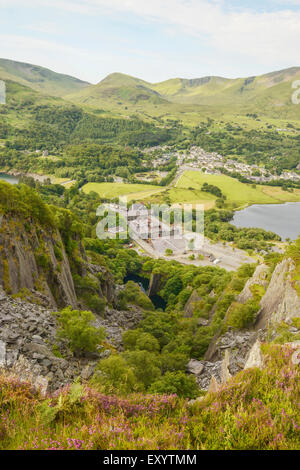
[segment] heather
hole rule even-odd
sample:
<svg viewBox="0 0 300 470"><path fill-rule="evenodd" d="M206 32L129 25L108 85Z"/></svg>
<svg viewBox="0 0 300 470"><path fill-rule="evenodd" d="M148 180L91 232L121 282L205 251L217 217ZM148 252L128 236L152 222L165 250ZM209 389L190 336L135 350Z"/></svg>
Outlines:
<svg viewBox="0 0 300 470"><path fill-rule="evenodd" d="M2 375L0 379L0 449L98 449L258 449L300 449L299 397L299 365L294 364L292 360L293 351L290 347L272 344L263 344L264 366L262 370L255 368L244 371L235 376L216 393L210 393L192 404L185 399L172 395L162 395L134 394L126 396L111 396L103 394L100 386L96 388L76 382L51 395L43 397L28 384L20 382L14 378Z"/></svg>

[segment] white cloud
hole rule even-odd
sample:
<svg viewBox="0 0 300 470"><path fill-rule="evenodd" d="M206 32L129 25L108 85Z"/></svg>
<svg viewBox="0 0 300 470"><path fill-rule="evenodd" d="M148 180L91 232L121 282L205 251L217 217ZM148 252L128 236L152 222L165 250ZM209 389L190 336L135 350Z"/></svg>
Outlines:
<svg viewBox="0 0 300 470"><path fill-rule="evenodd" d="M20 35L0 34L0 44L5 44L5 57L11 59L23 62L28 62L51 69L60 73L75 75L88 82L91 74L85 73L84 69L80 63L91 62L98 66L101 74L101 65L107 61L111 60L111 54L93 53L83 48L73 47L53 41L34 38ZM1 52L1 57L4 57Z"/></svg>
<svg viewBox="0 0 300 470"><path fill-rule="evenodd" d="M298 65L300 61L299 47L300 41L300 9L295 11L288 7L300 5L300 0L275 0L280 8L279 11L268 11L266 8L264 12L235 8L229 9L224 0L108 0L0 0L0 7L16 4L28 7L49 7L87 15L108 14L118 14L127 13L148 21L159 23L166 30L171 30L173 34L205 38L206 42L212 49L212 53L217 57L221 56L226 60L233 62L241 59L245 62L250 61L266 68L264 69L284 67L290 65ZM39 42L39 46L44 49L48 47L45 43ZM66 46L59 44L60 51ZM199 47L203 44L199 40ZM83 54L89 54L86 50Z"/></svg>
<svg viewBox="0 0 300 470"><path fill-rule="evenodd" d="M224 1L192 0L110 0L109 7L111 11L131 13L152 21L156 21L168 26L176 27L178 32L201 37L205 36L209 44L228 56L236 54L256 60L267 67L277 63L293 64L298 65L300 61L299 47L300 41L300 11L292 11L288 9L288 4L300 5L300 0L285 1L287 6L278 11L268 12L255 12L236 10L223 10ZM84 2L73 0L67 0L57 2L52 0L51 4L57 7L69 8L83 6L87 14L93 11L107 11L107 0L88 0Z"/></svg>
<svg viewBox="0 0 300 470"><path fill-rule="evenodd" d="M224 11L224 1L192 0L119 0L61 0L9 0L10 4L15 2L29 6L45 5L61 9L89 14L100 12L104 13L113 12L127 12L152 21L160 22L166 26L176 27L179 32L196 36L206 36L210 44L226 52L226 54L235 53L257 58L260 62L271 63L274 59L287 61L295 64L300 62L297 46L300 42L300 12L290 11L287 8L289 4L300 5L300 0L278 1L287 5L286 9L275 12L255 13L247 11L236 10ZM0 0L0 5L9 3L5 0Z"/></svg>

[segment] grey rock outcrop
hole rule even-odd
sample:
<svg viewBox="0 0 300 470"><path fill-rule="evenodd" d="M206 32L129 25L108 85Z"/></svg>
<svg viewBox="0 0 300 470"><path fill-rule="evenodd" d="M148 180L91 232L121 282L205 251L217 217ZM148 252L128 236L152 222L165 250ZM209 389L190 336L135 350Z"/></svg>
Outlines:
<svg viewBox="0 0 300 470"><path fill-rule="evenodd" d="M6 343L2 341L0 341L0 368L5 366L6 364Z"/></svg>
<svg viewBox="0 0 300 470"><path fill-rule="evenodd" d="M267 265L263 264L260 265L258 265L253 275L246 283L243 290L242 291L237 298L237 301L241 303L245 303L249 300L253 298L253 294L251 288L252 288L256 285L262 286L265 290L268 284L268 279L269 269Z"/></svg>
<svg viewBox="0 0 300 470"><path fill-rule="evenodd" d="M259 333L254 331L239 331L229 330L224 334L215 338L212 342L202 362L203 366L203 371L197 378L197 383L202 390L208 390L213 376L218 383L225 383L234 375L244 369L249 352L256 340Z"/></svg>
<svg viewBox="0 0 300 470"><path fill-rule="evenodd" d="M230 364L230 354L228 349L225 350L225 355L221 365L221 381L222 383L226 383L232 376L229 370Z"/></svg>
<svg viewBox="0 0 300 470"><path fill-rule="evenodd" d="M29 228L19 219L14 219L10 217L3 217L2 224L0 230L0 244L2 248L2 256L0 256L0 283L9 294L16 294L21 290L25 288L31 292L33 296L38 297L40 302L53 307L68 305L75 307L77 306L77 300L73 281L69 263L60 234L57 230L48 232L34 223ZM44 266L37 264L37 253L44 257L43 261L48 264ZM58 261L54 253L59 249L62 259Z"/></svg>
<svg viewBox="0 0 300 470"><path fill-rule="evenodd" d="M260 310L258 313L256 324L256 329L266 328L269 325L273 325L282 321L287 322L291 321L294 317L300 317L300 296L293 286L299 281L293 281L293 272L295 268L293 260L289 258L287 258L277 265L274 271L268 288L260 303Z"/></svg>
<svg viewBox="0 0 300 470"><path fill-rule="evenodd" d="M152 273L151 276L148 290L147 295L150 297L157 294L159 291L161 287L161 283L162 275L158 273Z"/></svg>
<svg viewBox="0 0 300 470"><path fill-rule="evenodd" d="M244 369L255 368L253 367L262 368L263 366L263 357L261 351L261 343L258 339L251 349L247 358L246 363L244 367Z"/></svg>
<svg viewBox="0 0 300 470"><path fill-rule="evenodd" d="M188 372L197 376L201 374L203 370L204 367L202 362L195 359L191 359L187 365L187 370Z"/></svg>

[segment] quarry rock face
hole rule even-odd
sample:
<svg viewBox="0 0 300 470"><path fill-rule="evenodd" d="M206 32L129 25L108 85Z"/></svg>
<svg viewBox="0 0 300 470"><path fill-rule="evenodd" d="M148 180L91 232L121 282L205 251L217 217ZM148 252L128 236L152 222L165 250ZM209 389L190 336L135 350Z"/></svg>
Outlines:
<svg viewBox="0 0 300 470"><path fill-rule="evenodd" d="M206 353L202 362L203 366L203 370L200 376L196 377L199 387L203 390L208 390L213 376L218 383L225 383L234 375L244 369L248 355L260 332L250 331L237 331L229 329L226 333L220 336L216 336L212 341Z"/></svg>
<svg viewBox="0 0 300 470"><path fill-rule="evenodd" d="M255 286L256 285L263 286L261 287L266 288L268 284L268 280L267 278L269 273L269 269L267 265L263 264L259 265L258 265L253 275L246 283L243 290L242 291L237 298L237 301L244 304L245 303L253 298L253 294L251 290L251 288Z"/></svg>
<svg viewBox="0 0 300 470"><path fill-rule="evenodd" d="M162 275L158 273L152 273L151 276L148 290L147 295L150 297L157 294L159 291L161 287L161 283Z"/></svg>
<svg viewBox="0 0 300 470"><path fill-rule="evenodd" d="M98 360L110 356L110 349L100 350L93 355L77 358L72 355L68 349L66 341L57 339L57 323L53 312L66 306L84 310L84 304L76 292L68 256L60 234L56 229L49 233L37 225L26 227L21 220L3 217L0 233L0 369L9 371L25 381L29 381L44 394L48 391L52 391L72 382L79 376L84 380L88 380L94 373ZM263 360L259 342L264 340L268 327L282 321L289 322L296 317L300 317L300 298L297 291L297 281L293 280L295 266L293 260L285 259L275 268L268 286L269 269L265 264L259 265L236 300L242 304L253 298L254 286L262 286L265 292L261 300L255 327L249 330L234 330L229 327L225 333L220 329L211 342L203 360L191 359L187 366L187 372L195 375L196 381L202 390L215 389L221 384L226 382L234 375L245 368L263 367ZM126 311L117 310L118 290L110 273L105 267L89 263L83 247L78 240L78 251L80 259L78 276L83 278L87 276L96 282L96 295L107 300L103 316L95 315L94 327L105 327L108 342L120 352L123 348L122 335L125 330L137 327L143 316L143 310L133 305ZM188 318L193 318L195 305L202 300L197 291L193 289L182 314ZM161 274L152 274L148 294L153 295L160 291L162 281ZM199 318L197 323L199 328L209 325L210 319ZM64 357L57 357L55 353L58 343Z"/></svg>
<svg viewBox="0 0 300 470"><path fill-rule="evenodd" d="M292 259L287 258L276 266L267 290L260 303L261 308L258 314L256 324L256 329L266 328L269 325L274 325L282 321L286 322L290 322L293 318L300 317L300 298L298 292L294 287L297 281L293 281L293 272L295 268L295 265Z"/></svg>
<svg viewBox="0 0 300 470"><path fill-rule="evenodd" d="M22 220L4 216L0 230L0 300L3 292L13 295L25 290L33 302L48 308L59 309L70 305L73 309L85 307L78 298L75 288L69 260L61 235L58 230L47 231L36 223L26 225ZM80 262L77 261L78 276L91 278L98 287L94 294L104 299L110 304L115 305L117 301L117 295L112 275L105 267L89 263L84 249L80 240L76 241Z"/></svg>
<svg viewBox="0 0 300 470"><path fill-rule="evenodd" d="M9 294L16 294L23 289L27 289L36 295L41 303L53 307L69 305L76 309L77 305L77 300L68 258L63 245L61 237L58 231L54 231L50 233L33 223L28 228L20 219L16 219L4 217L2 223L0 230L0 245L2 248L2 256L0 256L0 283ZM61 259L58 261L54 252L59 248ZM38 264L37 260L39 256L43 259L44 266Z"/></svg>

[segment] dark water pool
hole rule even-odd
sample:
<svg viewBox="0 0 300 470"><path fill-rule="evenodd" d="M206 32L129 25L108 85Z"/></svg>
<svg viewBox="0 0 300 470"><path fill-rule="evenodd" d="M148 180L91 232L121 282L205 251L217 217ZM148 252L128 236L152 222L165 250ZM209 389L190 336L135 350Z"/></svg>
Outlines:
<svg viewBox="0 0 300 470"><path fill-rule="evenodd" d="M149 286L149 280L146 278L139 276L135 274L130 274L124 278L124 283L125 283L131 280L138 284L139 284L143 291L143 292L147 294ZM166 306L166 303L162 297L158 295L153 295L149 297L155 307L155 308L165 310Z"/></svg>

